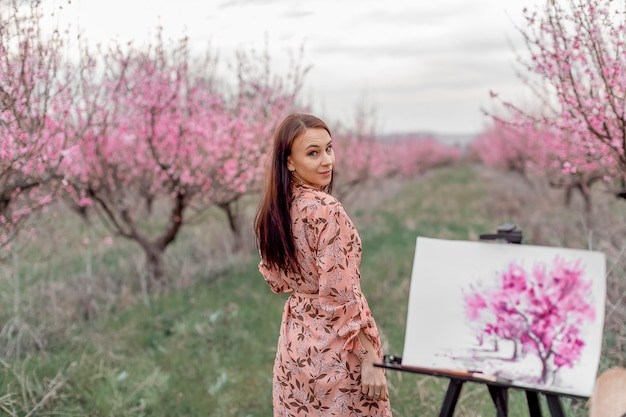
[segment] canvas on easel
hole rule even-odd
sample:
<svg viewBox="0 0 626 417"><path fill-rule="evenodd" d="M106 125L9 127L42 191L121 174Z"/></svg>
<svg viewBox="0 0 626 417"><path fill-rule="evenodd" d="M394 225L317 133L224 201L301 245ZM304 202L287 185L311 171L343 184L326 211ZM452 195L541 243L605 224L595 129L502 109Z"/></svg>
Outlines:
<svg viewBox="0 0 626 417"><path fill-rule="evenodd" d="M402 357L402 365L456 371L467 370L509 381L511 386L575 396L588 397L592 392L601 353L606 287L605 255L599 252L563 248L447 240L418 237L411 280L404 349Z"/></svg>

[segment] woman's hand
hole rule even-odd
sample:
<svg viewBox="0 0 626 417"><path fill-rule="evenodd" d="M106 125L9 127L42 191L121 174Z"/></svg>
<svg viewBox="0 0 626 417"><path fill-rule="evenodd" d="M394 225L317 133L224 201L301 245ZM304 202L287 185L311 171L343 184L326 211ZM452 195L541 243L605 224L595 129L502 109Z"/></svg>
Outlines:
<svg viewBox="0 0 626 417"><path fill-rule="evenodd" d="M376 400L382 400L388 398L388 392L385 373L383 369L379 367L375 367L374 363L380 362L380 358L376 355L373 345L361 329L358 335L359 340L364 348L367 352L361 364L361 385L362 393L369 398Z"/></svg>
<svg viewBox="0 0 626 417"><path fill-rule="evenodd" d="M362 363L361 370L361 379L362 393L369 398L376 400L383 400L388 398L388 392L385 373L383 369L379 367L375 367L374 364L379 361L377 357L368 353L368 354Z"/></svg>

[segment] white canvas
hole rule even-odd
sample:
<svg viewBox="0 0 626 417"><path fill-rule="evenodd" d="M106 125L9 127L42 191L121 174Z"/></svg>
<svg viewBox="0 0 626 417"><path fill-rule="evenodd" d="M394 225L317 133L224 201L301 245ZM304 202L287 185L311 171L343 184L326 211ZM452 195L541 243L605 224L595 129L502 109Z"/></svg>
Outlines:
<svg viewBox="0 0 626 417"><path fill-rule="evenodd" d="M591 396L601 352L606 290L605 255L599 252L571 249L512 244L444 240L418 237L411 281L402 365L450 370L473 370L511 382L511 386L586 397Z"/></svg>

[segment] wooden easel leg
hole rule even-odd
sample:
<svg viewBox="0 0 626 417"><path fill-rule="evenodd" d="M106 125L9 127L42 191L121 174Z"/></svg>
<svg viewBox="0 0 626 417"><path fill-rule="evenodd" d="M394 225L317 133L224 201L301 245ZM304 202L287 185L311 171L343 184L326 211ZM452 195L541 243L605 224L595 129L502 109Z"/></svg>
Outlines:
<svg viewBox="0 0 626 417"><path fill-rule="evenodd" d="M526 391L527 402L529 410L530 417L542 417L538 394L533 391Z"/></svg>
<svg viewBox="0 0 626 417"><path fill-rule="evenodd" d="M440 412L439 417L452 417L463 385L463 381L451 379L449 383L442 407Z"/></svg>
<svg viewBox="0 0 626 417"><path fill-rule="evenodd" d="M550 394L546 394L547 403L552 417L565 417L559 397L556 395Z"/></svg>
<svg viewBox="0 0 626 417"><path fill-rule="evenodd" d="M496 407L497 417L508 417L508 392L507 388L501 387L496 387L489 384L488 388L491 395L493 401Z"/></svg>

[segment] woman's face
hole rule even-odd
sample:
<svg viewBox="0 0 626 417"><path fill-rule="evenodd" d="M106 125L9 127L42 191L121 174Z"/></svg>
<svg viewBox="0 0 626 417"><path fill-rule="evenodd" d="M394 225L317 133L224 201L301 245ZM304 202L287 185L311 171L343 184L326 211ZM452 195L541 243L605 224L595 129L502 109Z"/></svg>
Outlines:
<svg viewBox="0 0 626 417"><path fill-rule="evenodd" d="M287 164L288 168L296 177L305 183L313 186L319 188L329 185L331 181L335 158L332 146L332 140L329 134L325 129L319 128L310 128L305 130L302 134L295 139L292 145L291 152L287 159Z"/></svg>

